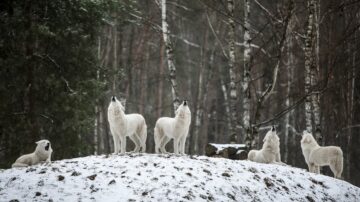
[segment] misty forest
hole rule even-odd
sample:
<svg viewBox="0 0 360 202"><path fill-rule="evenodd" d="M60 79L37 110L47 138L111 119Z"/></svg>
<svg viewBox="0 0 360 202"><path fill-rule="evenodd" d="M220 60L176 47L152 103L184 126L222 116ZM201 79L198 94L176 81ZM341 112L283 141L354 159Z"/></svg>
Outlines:
<svg viewBox="0 0 360 202"><path fill-rule="evenodd" d="M51 140L53 161L78 157L113 153L114 145L107 115L109 104L113 95L124 105L126 113L138 113L144 116L147 126L146 153L154 153L154 129L156 120L160 117L173 117L177 108L186 99L191 113L191 122L185 146L185 153L189 155L205 155L208 143L227 144L243 144L246 150L261 148L265 134L274 125L280 140L281 161L293 167L308 168L301 151L300 141L304 130L312 133L320 145L340 146L344 157L343 180L359 186L360 180L360 0L352 0L178 0L4 0L0 5L0 169L7 169L20 155L33 152L36 140L45 139ZM328 167L323 167L321 171L324 175L334 176ZM127 151L134 149L134 144L128 139ZM169 152L173 152L172 141L166 147Z"/></svg>

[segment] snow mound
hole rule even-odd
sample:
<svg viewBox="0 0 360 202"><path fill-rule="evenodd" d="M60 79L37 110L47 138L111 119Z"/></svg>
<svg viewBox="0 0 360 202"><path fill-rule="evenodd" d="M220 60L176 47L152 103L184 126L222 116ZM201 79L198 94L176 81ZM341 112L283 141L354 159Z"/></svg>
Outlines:
<svg viewBox="0 0 360 202"><path fill-rule="evenodd" d="M0 171L0 201L107 201L238 201L355 201L360 201L360 189L344 181L321 175L313 174L301 169L285 166L261 164L247 161L236 161L218 158L211 158L200 156L188 156L145 154L127 154L123 155L110 155L94 156L56 161L49 166L39 165L26 168L15 168Z"/></svg>

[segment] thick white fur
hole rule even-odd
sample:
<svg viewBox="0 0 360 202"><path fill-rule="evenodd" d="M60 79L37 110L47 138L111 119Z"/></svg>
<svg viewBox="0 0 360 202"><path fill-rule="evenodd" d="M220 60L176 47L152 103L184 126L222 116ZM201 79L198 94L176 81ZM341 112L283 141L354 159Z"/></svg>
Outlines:
<svg viewBox="0 0 360 202"><path fill-rule="evenodd" d="M340 178L343 170L343 153L340 147L332 146L320 147L311 133L304 131L301 142L302 153L303 153L305 160L309 168L309 171L320 174L320 166L329 166L333 173L335 178Z"/></svg>
<svg viewBox="0 0 360 202"><path fill-rule="evenodd" d="M128 136L134 142L135 146L134 152L139 152L141 146L142 152L146 151L147 126L143 116L139 114L125 114L125 109L122 105L120 101L119 101L114 97L110 104L108 108L108 121L110 126L110 130L112 134L114 142L114 154L121 153L126 153L126 137Z"/></svg>
<svg viewBox="0 0 360 202"><path fill-rule="evenodd" d="M177 108L174 118L166 117L162 117L157 120L154 130L155 150L156 153L162 152L163 153L167 153L165 149L166 144L173 138L174 140L174 154L185 154L185 144L188 133L191 120L191 113L189 108L187 104L184 105L185 101Z"/></svg>
<svg viewBox="0 0 360 202"><path fill-rule="evenodd" d="M279 148L280 143L279 138L276 133L275 129L270 129L267 133L263 140L263 145L261 150L251 150L248 154L248 160L260 163L268 163L284 165L285 164L281 162L280 151L280 146Z"/></svg>
<svg viewBox="0 0 360 202"><path fill-rule="evenodd" d="M43 161L47 162L45 163L50 163L51 161L51 155L53 150L52 150L50 142L47 140L41 140L37 142L36 141L37 146L34 152L29 154L24 155L18 158L12 166L13 167L25 167L37 164ZM46 151L46 147L48 148Z"/></svg>

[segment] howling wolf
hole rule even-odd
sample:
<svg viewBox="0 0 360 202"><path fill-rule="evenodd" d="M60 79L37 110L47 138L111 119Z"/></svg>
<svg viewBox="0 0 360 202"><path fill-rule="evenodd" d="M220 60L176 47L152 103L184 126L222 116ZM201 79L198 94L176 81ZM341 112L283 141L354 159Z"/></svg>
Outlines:
<svg viewBox="0 0 360 202"><path fill-rule="evenodd" d="M45 163L50 163L51 161L51 155L53 150L52 150L50 142L47 140L41 140L37 142L36 141L37 146L34 152L29 154L24 155L18 158L12 166L13 167L24 167L34 165L39 163L43 161L47 162Z"/></svg>
<svg viewBox="0 0 360 202"><path fill-rule="evenodd" d="M146 151L147 126L143 116L139 114L125 114L125 109L115 96L112 96L110 104L108 108L108 121L110 126L110 130L113 137L114 143L114 154L119 153L125 153L126 147L126 137L128 136L134 142L135 146L134 152L139 152L140 148L142 148L142 152Z"/></svg>
<svg viewBox="0 0 360 202"><path fill-rule="evenodd" d="M160 149L162 153L166 153L165 147L172 137L174 140L174 154L185 154L185 143L188 133L191 120L191 113L186 100L184 100L182 104L177 108L174 118L166 117L162 117L157 120L154 130L155 148L155 152L158 153Z"/></svg>
<svg viewBox="0 0 360 202"><path fill-rule="evenodd" d="M280 144L279 137L277 136L275 127L273 126L271 130L269 130L263 140L264 144L261 150L251 150L248 154L248 160L261 163L271 163L283 165L285 164L281 162L280 152L280 148L279 146Z"/></svg>
<svg viewBox="0 0 360 202"><path fill-rule="evenodd" d="M310 132L304 131L302 136L301 143L302 152L310 172L320 173L320 166L324 166L329 165L331 170L334 174L334 178L340 178L343 170L343 153L340 147L332 146L320 147Z"/></svg>

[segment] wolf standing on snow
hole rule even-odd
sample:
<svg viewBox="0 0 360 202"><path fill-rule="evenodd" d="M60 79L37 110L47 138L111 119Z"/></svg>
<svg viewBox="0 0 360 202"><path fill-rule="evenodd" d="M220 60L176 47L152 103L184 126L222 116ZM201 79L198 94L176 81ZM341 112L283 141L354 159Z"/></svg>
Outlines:
<svg viewBox="0 0 360 202"><path fill-rule="evenodd" d="M341 178L343 167L343 153L340 147L332 146L323 147L319 146L312 134L306 131L304 131L302 136L301 143L302 152L304 156L306 162L309 168L309 171L315 173L320 174L320 166L324 166L329 165L331 170L334 174L334 178Z"/></svg>
<svg viewBox="0 0 360 202"><path fill-rule="evenodd" d="M12 166L13 167L24 167L34 165L39 163L43 161L47 162L45 163L50 163L51 161L51 155L53 150L52 150L50 142L47 140L41 140L37 142L36 141L37 146L34 152L29 154L24 155L18 158Z"/></svg>
<svg viewBox="0 0 360 202"><path fill-rule="evenodd" d="M125 114L125 109L122 105L120 101L119 102L114 95L111 100L110 104L108 108L108 121L110 126L110 130L113 137L114 145L114 153L126 153L126 137L128 136L134 142L135 146L134 152L138 152L142 147L142 152L146 151L147 126L143 116L139 114Z"/></svg>
<svg viewBox="0 0 360 202"><path fill-rule="evenodd" d="M185 143L189 130L191 119L191 113L186 100L185 99L181 105L178 108L175 113L175 118L166 117L162 117L157 120L154 130L155 150L156 153L159 153L159 149L163 153L167 153L165 149L166 144L173 138L174 140L174 154L185 154Z"/></svg>
<svg viewBox="0 0 360 202"><path fill-rule="evenodd" d="M267 163L281 164L285 164L281 162L280 151L280 144L279 137L277 136L275 127L273 126L271 130L269 130L263 140L264 144L261 150L251 150L248 154L248 160L260 163Z"/></svg>

